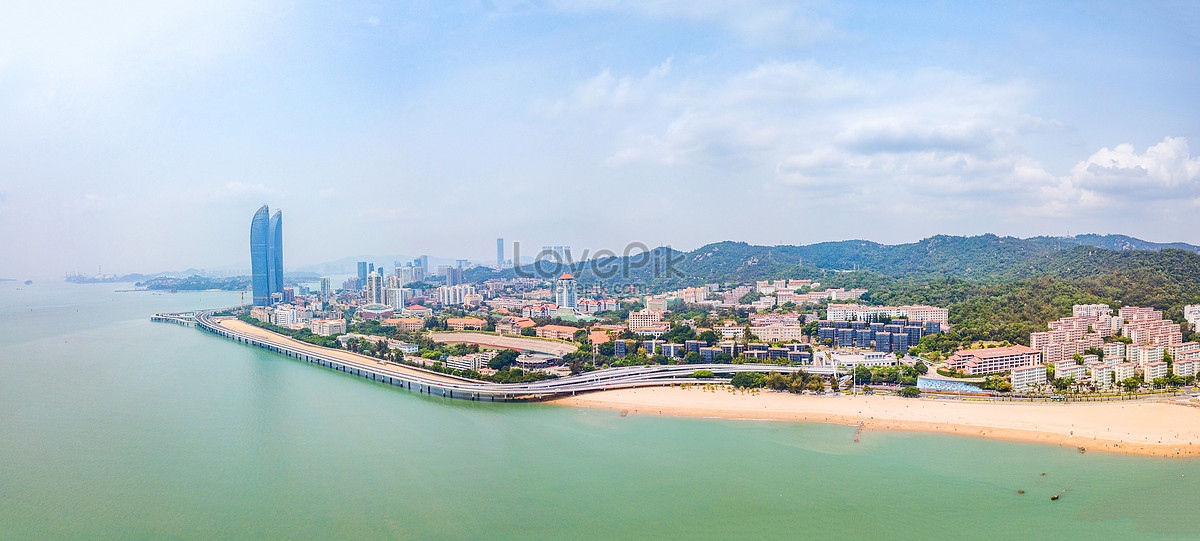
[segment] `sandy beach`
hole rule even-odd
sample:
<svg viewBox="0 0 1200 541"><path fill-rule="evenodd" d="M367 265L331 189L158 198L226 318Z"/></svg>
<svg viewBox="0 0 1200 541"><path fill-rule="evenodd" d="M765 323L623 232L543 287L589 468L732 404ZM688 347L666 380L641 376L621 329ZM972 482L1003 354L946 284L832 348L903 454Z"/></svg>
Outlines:
<svg viewBox="0 0 1200 541"><path fill-rule="evenodd" d="M719 388L715 391L698 388L661 387L607 391L557 399L552 402L563 405L612 409L638 414L834 423L852 425L862 424L864 429L932 431L993 438L1029 441L1084 448L1088 451L1104 451L1153 456L1200 456L1200 407L1168 402L1134 402L1047 404L962 402L926 399L909 399L890 396L817 396L765 391L756 394Z"/></svg>

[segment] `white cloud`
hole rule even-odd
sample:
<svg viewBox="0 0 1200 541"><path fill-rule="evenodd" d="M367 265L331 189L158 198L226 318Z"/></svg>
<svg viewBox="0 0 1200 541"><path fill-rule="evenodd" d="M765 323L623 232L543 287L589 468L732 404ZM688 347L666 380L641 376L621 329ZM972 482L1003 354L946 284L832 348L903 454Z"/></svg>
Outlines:
<svg viewBox="0 0 1200 541"><path fill-rule="evenodd" d="M1182 137L1167 137L1139 155L1131 144L1122 144L1110 149L1105 147L1071 169L1070 178L1072 186L1083 192L1095 195L1147 200L1200 196L1200 156L1191 158L1187 139Z"/></svg>
<svg viewBox="0 0 1200 541"><path fill-rule="evenodd" d="M1169 137L1138 155L1129 144L1101 150L1068 171L1052 172L1029 154L1027 138L1061 131L1061 123L1033 115L1027 110L1036 92L1020 80L995 81L943 68L853 75L812 62L768 62L717 79L694 76L685 69L661 70L640 76L615 74L608 69L580 84L570 97L555 103L561 120L601 126L602 145L610 145L603 164L628 170L648 166L680 168L729 188L777 185L801 191L807 200L904 211L928 207L931 203L965 212L974 209L1041 217L1068 217L1130 199L1193 199L1200 195L1200 158L1190 158L1186 139Z"/></svg>

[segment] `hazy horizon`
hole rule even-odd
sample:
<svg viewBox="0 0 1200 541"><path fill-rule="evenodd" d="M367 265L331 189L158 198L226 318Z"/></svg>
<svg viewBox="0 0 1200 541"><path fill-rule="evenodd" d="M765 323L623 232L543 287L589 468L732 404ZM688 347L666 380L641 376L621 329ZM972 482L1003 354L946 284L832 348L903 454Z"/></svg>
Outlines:
<svg viewBox="0 0 1200 541"><path fill-rule="evenodd" d="M623 248L630 241L687 250L724 239L769 245L860 239L899 245L935 235L1063 236L1090 233L1127 235L1150 241L1200 243L1200 156L1190 155L1190 143L1200 141L1199 13L1185 2L949 5L752 1L740 3L612 0L315 5L249 0L199 3L122 2L115 6L52 2L0 6L0 217L0 278L60 278L64 272L146 273L246 265L250 217L262 203L284 212L284 265L289 269L359 254L409 254L492 262L497 236L529 246L571 245L574 251Z"/></svg>

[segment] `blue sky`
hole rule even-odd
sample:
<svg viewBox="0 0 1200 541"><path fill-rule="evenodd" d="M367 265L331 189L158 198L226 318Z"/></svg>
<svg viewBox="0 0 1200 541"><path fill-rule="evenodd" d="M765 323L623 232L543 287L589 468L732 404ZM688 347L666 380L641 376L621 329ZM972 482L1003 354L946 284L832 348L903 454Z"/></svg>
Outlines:
<svg viewBox="0 0 1200 541"><path fill-rule="evenodd" d="M568 243L577 249L619 249L632 240L687 249L718 240L795 244L856 238L899 244L935 234L1059 235L1089 232L1130 234L1151 240L1199 242L1200 146L1200 10L1192 3L830 3L673 1L306 3L249 0L199 3L125 2L107 7L83 1L0 6L0 251L0 277L53 276L69 270L135 272L245 264L248 219L262 202L285 211L285 260L290 267L358 254L424 253L489 261L498 235L531 246Z"/></svg>

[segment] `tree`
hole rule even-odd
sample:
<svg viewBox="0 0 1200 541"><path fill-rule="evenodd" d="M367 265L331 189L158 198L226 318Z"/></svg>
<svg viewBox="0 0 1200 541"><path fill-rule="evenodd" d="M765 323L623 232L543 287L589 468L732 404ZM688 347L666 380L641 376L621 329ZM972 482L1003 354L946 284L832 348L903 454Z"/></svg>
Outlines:
<svg viewBox="0 0 1200 541"><path fill-rule="evenodd" d="M501 351L492 359L488 363L489 368L500 370L507 368L516 361L518 354L516 351L506 349Z"/></svg>
<svg viewBox="0 0 1200 541"><path fill-rule="evenodd" d="M913 366L916 372L922 375L926 374L928 372L928 368L926 364L922 361L918 360Z"/></svg>
<svg viewBox="0 0 1200 541"><path fill-rule="evenodd" d="M730 381L731 385L738 388L758 388L763 386L766 376L757 372L742 372L734 375Z"/></svg>
<svg viewBox="0 0 1200 541"><path fill-rule="evenodd" d="M724 352L714 355L714 362L722 364L728 364L732 362L733 358L731 354Z"/></svg>
<svg viewBox="0 0 1200 541"><path fill-rule="evenodd" d="M776 372L770 372L764 379L764 387L775 390L787 390L791 382L789 381L788 377L785 376Z"/></svg>
<svg viewBox="0 0 1200 541"><path fill-rule="evenodd" d="M830 378L830 389L834 392L840 391L840 386L838 377L836 375Z"/></svg>
<svg viewBox="0 0 1200 541"><path fill-rule="evenodd" d="M856 365L853 371L855 384L859 384L870 383L872 379L872 373L870 369L862 365Z"/></svg>
<svg viewBox="0 0 1200 541"><path fill-rule="evenodd" d="M714 378L715 374L711 371L707 370L698 370L692 373L692 378L707 379Z"/></svg>
<svg viewBox="0 0 1200 541"><path fill-rule="evenodd" d="M520 332L521 336L530 336L528 337L536 336L536 331L534 327L525 327Z"/></svg>
<svg viewBox="0 0 1200 541"><path fill-rule="evenodd" d="M1122 386L1126 391L1131 393L1137 390L1141 386L1142 382L1135 377L1130 377L1120 382Z"/></svg>
<svg viewBox="0 0 1200 541"><path fill-rule="evenodd" d="M823 382L820 377L813 376L815 377L810 378L807 385L809 391L816 393L823 391L824 387Z"/></svg>
<svg viewBox="0 0 1200 541"><path fill-rule="evenodd" d="M739 304L750 304L758 300L764 295L756 291L751 291L739 298Z"/></svg>
<svg viewBox="0 0 1200 541"><path fill-rule="evenodd" d="M899 390L897 394L902 397L911 398L915 398L920 396L921 392L919 388L914 386L915 387L905 387Z"/></svg>
<svg viewBox="0 0 1200 541"><path fill-rule="evenodd" d="M684 357L684 362L687 364L699 364L703 362L702 356L697 352L688 352Z"/></svg>
<svg viewBox="0 0 1200 541"><path fill-rule="evenodd" d="M703 341L709 346L717 342L720 338L713 330L708 330L701 333L697 336L697 340Z"/></svg>

